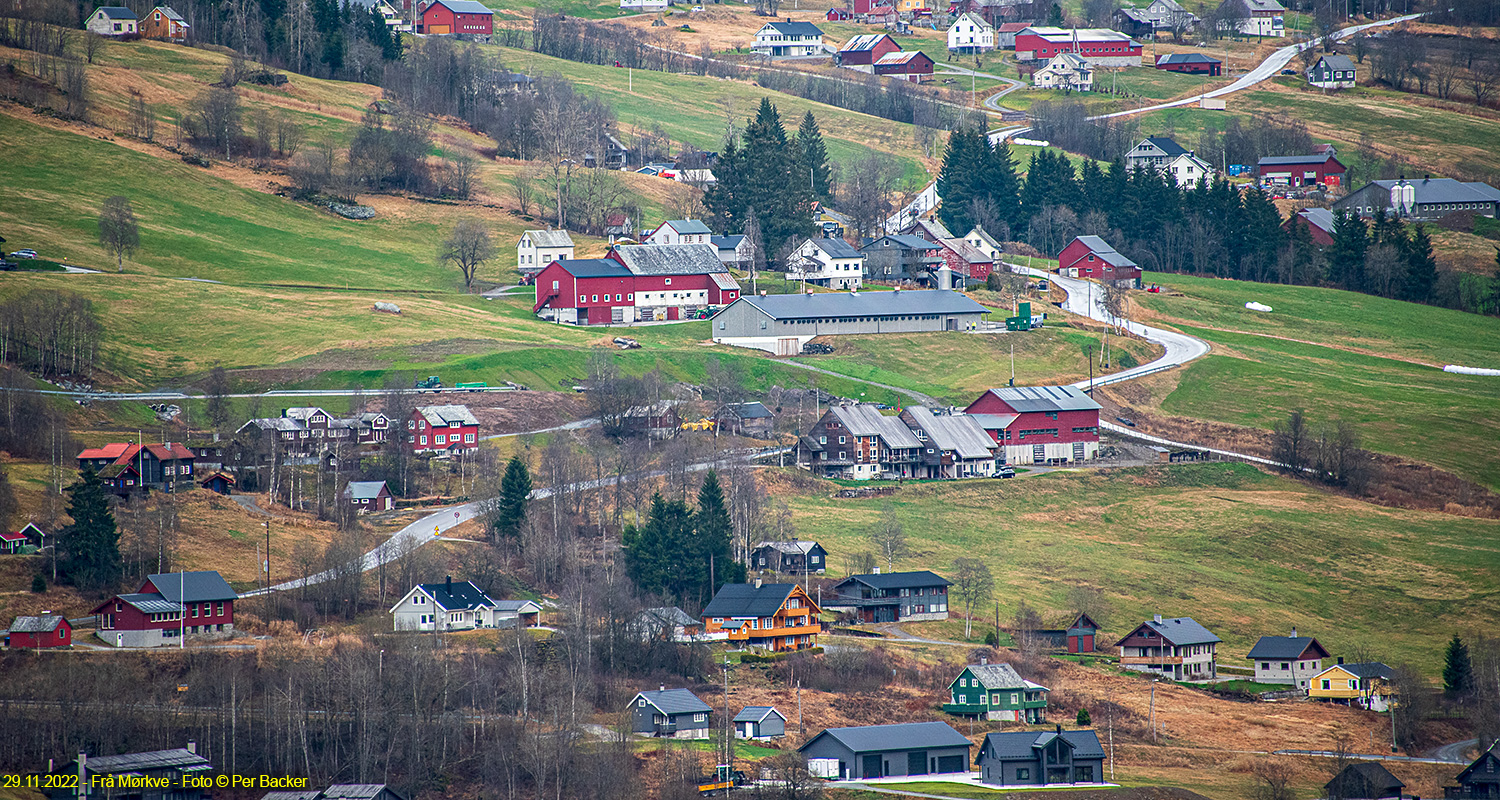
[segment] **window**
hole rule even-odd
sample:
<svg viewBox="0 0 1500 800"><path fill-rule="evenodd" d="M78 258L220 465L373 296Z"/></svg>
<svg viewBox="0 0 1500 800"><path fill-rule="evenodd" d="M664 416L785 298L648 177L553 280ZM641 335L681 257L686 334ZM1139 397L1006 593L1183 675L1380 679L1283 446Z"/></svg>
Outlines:
<svg viewBox="0 0 1500 800"><path fill-rule="evenodd" d="M1014 705L1018 704L1020 698L1019 693L1012 692L1010 698L1010 704Z"/></svg>
<svg viewBox="0 0 1500 800"><path fill-rule="evenodd" d="M435 444L440 445L446 444L446 436L441 434L435 435Z"/></svg>
<svg viewBox="0 0 1500 800"><path fill-rule="evenodd" d="M645 707L646 701L644 697L637 697L637 707Z"/></svg>
<svg viewBox="0 0 1500 800"><path fill-rule="evenodd" d="M695 713L692 719L696 722L702 722L706 721L707 717L706 713Z"/></svg>
<svg viewBox="0 0 1500 800"><path fill-rule="evenodd" d="M578 301L581 304L587 302L587 296L585 295L580 295Z"/></svg>
<svg viewBox="0 0 1500 800"><path fill-rule="evenodd" d="M198 618L200 609L197 604L193 604L192 607L191 616L194 618Z"/></svg>
<svg viewBox="0 0 1500 800"><path fill-rule="evenodd" d="M1351 690L1358 690L1357 679L1351 679L1347 681L1348 687ZM1325 689L1330 688L1326 685L1330 682L1326 680L1323 681Z"/></svg>
<svg viewBox="0 0 1500 800"><path fill-rule="evenodd" d="M1262 670L1270 670L1271 668L1269 662L1262 662L1261 667Z"/></svg>
<svg viewBox="0 0 1500 800"><path fill-rule="evenodd" d="M464 441L467 443L471 443L475 442L476 436L474 433L464 434Z"/></svg>
<svg viewBox="0 0 1500 800"><path fill-rule="evenodd" d="M1076 766L1074 773L1074 783L1091 783L1094 781L1093 766Z"/></svg>
<svg viewBox="0 0 1500 800"><path fill-rule="evenodd" d="M672 279L670 278L666 278L665 281L665 285L671 285L672 281Z"/></svg>
<svg viewBox="0 0 1500 800"><path fill-rule="evenodd" d="M1017 768L1016 773L1016 781L1029 781L1030 777L1029 772L1030 774L1029 768Z"/></svg>

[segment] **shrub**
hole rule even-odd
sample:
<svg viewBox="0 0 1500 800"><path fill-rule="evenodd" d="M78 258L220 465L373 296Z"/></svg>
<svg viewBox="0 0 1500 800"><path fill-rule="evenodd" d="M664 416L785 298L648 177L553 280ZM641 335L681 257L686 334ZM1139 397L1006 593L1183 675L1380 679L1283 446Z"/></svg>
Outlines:
<svg viewBox="0 0 1500 800"><path fill-rule="evenodd" d="M1079 726L1087 726L1091 725L1091 719L1090 714L1087 708L1080 708L1076 717L1076 724Z"/></svg>
<svg viewBox="0 0 1500 800"><path fill-rule="evenodd" d="M41 574L37 572L32 579L30 590L33 593L45 593L47 590L47 585L45 577Z"/></svg>
<svg viewBox="0 0 1500 800"><path fill-rule="evenodd" d="M993 629L986 632L984 639L985 645L992 647L999 647L999 638L997 632Z"/></svg>

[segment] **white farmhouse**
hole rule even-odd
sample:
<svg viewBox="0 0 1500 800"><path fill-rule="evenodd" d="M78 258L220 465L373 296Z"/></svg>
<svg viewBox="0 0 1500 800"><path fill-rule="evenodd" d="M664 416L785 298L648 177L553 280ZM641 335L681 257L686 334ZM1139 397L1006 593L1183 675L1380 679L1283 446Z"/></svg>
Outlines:
<svg viewBox="0 0 1500 800"><path fill-rule="evenodd" d="M450 576L442 583L418 584L391 609L395 631L456 631L495 627L497 619L497 603L471 582L454 583Z"/></svg>
<svg viewBox="0 0 1500 800"><path fill-rule="evenodd" d="M1186 189L1197 187L1200 183L1211 179L1214 172L1213 168L1208 163L1191 152L1187 152L1178 155L1160 169L1172 178L1178 187Z"/></svg>
<svg viewBox="0 0 1500 800"><path fill-rule="evenodd" d="M1284 18L1287 9L1276 0L1223 0L1218 17L1224 21L1218 24L1222 27L1232 26L1237 31L1244 35L1285 37Z"/></svg>
<svg viewBox="0 0 1500 800"><path fill-rule="evenodd" d="M138 34L138 19L135 13L128 8L113 6L98 7L84 25L87 30L103 36L123 36Z"/></svg>
<svg viewBox="0 0 1500 800"><path fill-rule="evenodd" d="M1051 58L1047 64L1037 70L1033 75L1034 86L1038 88L1047 88L1086 92L1093 90L1093 70L1085 59L1072 53L1059 53Z"/></svg>
<svg viewBox="0 0 1500 800"><path fill-rule="evenodd" d="M575 259L575 244L566 230L530 230L524 232L517 245L517 265L524 281L528 283L550 263L557 260Z"/></svg>
<svg viewBox="0 0 1500 800"><path fill-rule="evenodd" d="M965 12L956 19L947 32L948 42L947 47L950 52L970 54L990 51L996 47L996 35L995 28L978 15L971 12Z"/></svg>
<svg viewBox="0 0 1500 800"><path fill-rule="evenodd" d="M843 290L852 290L861 287L866 255L841 239L816 237L805 242L789 257L785 277L789 281L803 281L814 285Z"/></svg>
<svg viewBox="0 0 1500 800"><path fill-rule="evenodd" d="M826 50L823 40L823 32L816 25L806 22L793 22L789 20L782 22L769 22L756 32L752 51L758 54L773 57L803 57L824 55Z"/></svg>
<svg viewBox="0 0 1500 800"><path fill-rule="evenodd" d="M712 235L710 230L701 220L668 220L647 236L644 243L656 245L710 244Z"/></svg>

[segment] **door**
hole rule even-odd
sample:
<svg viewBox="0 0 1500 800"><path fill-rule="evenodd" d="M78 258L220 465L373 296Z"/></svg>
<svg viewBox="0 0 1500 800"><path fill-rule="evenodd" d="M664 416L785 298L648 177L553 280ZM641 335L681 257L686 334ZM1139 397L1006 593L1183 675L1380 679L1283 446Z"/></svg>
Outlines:
<svg viewBox="0 0 1500 800"><path fill-rule="evenodd" d="M451 26L434 24L427 26L427 34L440 35L451 33Z"/></svg>
<svg viewBox="0 0 1500 800"><path fill-rule="evenodd" d="M1046 774L1046 783L1050 784L1059 783L1069 783L1068 769L1065 767L1048 767Z"/></svg>
<svg viewBox="0 0 1500 800"><path fill-rule="evenodd" d="M937 773L961 773L967 770L967 760L966 756L960 755L954 755L950 756L942 756L937 759Z"/></svg>
<svg viewBox="0 0 1500 800"><path fill-rule="evenodd" d="M1085 444L1082 442L1075 442L1073 445L1073 459L1076 461L1082 461L1085 457Z"/></svg>
<svg viewBox="0 0 1500 800"><path fill-rule="evenodd" d="M1033 446L1032 451L1032 462L1038 464L1045 463L1046 459L1045 452L1045 445L1038 444Z"/></svg>
<svg viewBox="0 0 1500 800"><path fill-rule="evenodd" d="M910 751L907 756L907 775L924 775L928 773L928 763L926 751Z"/></svg>
<svg viewBox="0 0 1500 800"><path fill-rule="evenodd" d="M777 341L777 356L794 356L799 354L798 339L794 337L792 338L779 338Z"/></svg>
<svg viewBox="0 0 1500 800"><path fill-rule="evenodd" d="M862 763L861 778L877 778L882 777L882 757L878 754L873 755L866 755L862 757Z"/></svg>

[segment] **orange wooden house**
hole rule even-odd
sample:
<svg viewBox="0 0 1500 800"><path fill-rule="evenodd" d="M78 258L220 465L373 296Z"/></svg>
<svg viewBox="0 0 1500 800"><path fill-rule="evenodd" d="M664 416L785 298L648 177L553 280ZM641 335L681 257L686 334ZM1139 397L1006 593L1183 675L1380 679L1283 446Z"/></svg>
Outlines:
<svg viewBox="0 0 1500 800"><path fill-rule="evenodd" d="M752 584L728 584L722 587L702 613L706 638L724 640L732 644L775 651L791 651L815 647L822 627L819 617L821 610L798 584L765 584L757 580Z"/></svg>
<svg viewBox="0 0 1500 800"><path fill-rule="evenodd" d="M181 42L186 41L189 25L179 14L169 7L165 6L156 6L139 24L139 32L145 38Z"/></svg>

